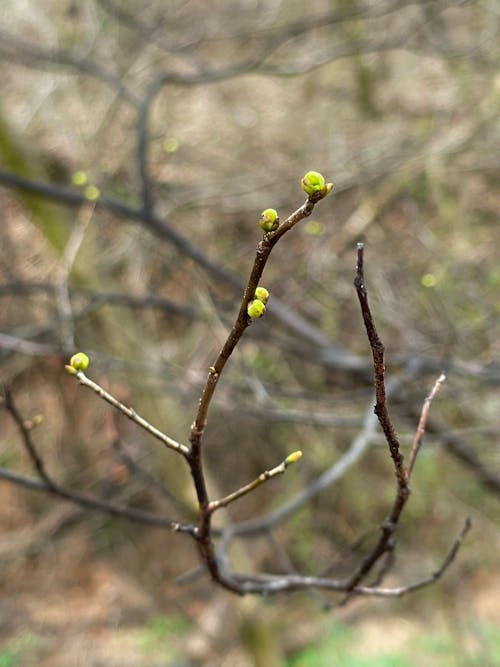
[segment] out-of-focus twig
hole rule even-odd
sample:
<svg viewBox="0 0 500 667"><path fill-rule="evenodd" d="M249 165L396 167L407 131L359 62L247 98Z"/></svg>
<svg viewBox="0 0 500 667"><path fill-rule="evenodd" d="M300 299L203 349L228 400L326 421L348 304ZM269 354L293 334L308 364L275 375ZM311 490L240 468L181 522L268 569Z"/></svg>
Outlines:
<svg viewBox="0 0 500 667"><path fill-rule="evenodd" d="M85 233L94 213L95 203L89 203L81 208L77 217L75 226L63 252L57 272L57 277L54 285L56 302L58 309L61 328L61 337L64 349L69 350L75 349L75 337L73 316L68 283L71 270L79 250L84 239Z"/></svg>

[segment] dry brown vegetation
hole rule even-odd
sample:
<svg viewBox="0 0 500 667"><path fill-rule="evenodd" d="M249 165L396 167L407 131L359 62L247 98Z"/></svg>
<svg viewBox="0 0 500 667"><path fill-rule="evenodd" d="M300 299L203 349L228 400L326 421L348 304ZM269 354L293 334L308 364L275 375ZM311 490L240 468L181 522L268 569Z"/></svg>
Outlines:
<svg viewBox="0 0 500 667"><path fill-rule="evenodd" d="M300 448L305 453L300 463L229 508L216 527L258 517L287 503L349 450L373 404L370 353L353 285L357 241L364 240L371 307L386 349L388 378L399 382L390 411L407 458L423 401L442 369L448 376L431 410L423 447L415 466L411 498L398 534L398 557L387 583L397 587L433 572L469 514L474 527L456 561L436 587L401 601L360 600L322 616L323 607L340 601L322 593L243 602L213 588L205 576L176 581L199 564L190 538L94 513L0 480L0 640L7 647L0 657L8 665L164 665L179 655L197 665L276 665L319 640L340 618L363 633L368 653L440 627L452 634L456 653L435 665L495 664L496 655L472 622L498 624L498 571L499 285L499 16L487 2L274 2L214 2L10 2L1 5L6 16L0 34L0 225L0 378L25 419L44 418L31 432L48 470L62 485L113 502L190 522L196 509L192 483L186 466L63 372L66 358L80 348L93 359L89 375L172 437L186 442L205 378L234 320L261 233L257 218L270 205L286 216L304 201L298 182L305 171L316 168L335 182L335 192L277 246L262 281L272 293L269 313L245 335L228 365L212 405L204 446L210 496L223 497ZM394 493L393 471L381 432L374 430L365 453L347 473L264 538L235 542L230 554L238 569L343 576L354 569L376 540ZM0 411L0 466L20 474L34 475L10 414ZM80 170L101 192L95 204L71 178ZM68 242L76 228L83 231L74 262L68 263ZM416 649L405 665L429 664Z"/></svg>

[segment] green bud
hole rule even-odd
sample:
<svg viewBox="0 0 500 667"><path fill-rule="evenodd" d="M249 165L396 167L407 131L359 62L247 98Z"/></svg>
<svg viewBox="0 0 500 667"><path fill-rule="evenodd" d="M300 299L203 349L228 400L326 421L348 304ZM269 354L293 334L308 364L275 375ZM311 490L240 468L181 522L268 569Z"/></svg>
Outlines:
<svg viewBox="0 0 500 667"><path fill-rule="evenodd" d="M74 185L79 186L81 187L86 185L88 181L88 178L86 172L82 170L77 170L79 171L74 172L72 176L72 181Z"/></svg>
<svg viewBox="0 0 500 667"><path fill-rule="evenodd" d="M269 291L264 287L260 286L256 288L255 293L255 298L262 302L263 304L267 304L267 302L269 298Z"/></svg>
<svg viewBox="0 0 500 667"><path fill-rule="evenodd" d="M326 183L323 175L318 172L310 171L306 173L301 182L302 189L307 193L310 198L314 197L314 201L321 199L328 195L333 190L333 183Z"/></svg>
<svg viewBox="0 0 500 667"><path fill-rule="evenodd" d="M100 191L98 187L94 185L89 185L84 188L84 194L85 198L89 201L96 201L99 199L100 195Z"/></svg>
<svg viewBox="0 0 500 667"><path fill-rule="evenodd" d="M297 462L302 456L302 451L299 450L292 453L286 457L285 461L285 465L288 465Z"/></svg>
<svg viewBox="0 0 500 667"><path fill-rule="evenodd" d="M260 218L259 224L262 229L267 233L274 231L278 228L279 224L279 218L276 209L268 208L263 211Z"/></svg>
<svg viewBox="0 0 500 667"><path fill-rule="evenodd" d="M79 352L71 357L69 364L70 365L66 367L67 369L72 368L75 372L82 371L88 368L90 362L89 358L85 353Z"/></svg>
<svg viewBox="0 0 500 667"><path fill-rule="evenodd" d="M255 299L248 304L247 309L247 313L250 318L254 319L262 317L264 315L266 308L263 302L258 299Z"/></svg>
<svg viewBox="0 0 500 667"><path fill-rule="evenodd" d="M301 184L302 189L309 195L313 195L314 193L323 191L325 187L325 180L322 174L318 172L312 171L308 171L302 179Z"/></svg>

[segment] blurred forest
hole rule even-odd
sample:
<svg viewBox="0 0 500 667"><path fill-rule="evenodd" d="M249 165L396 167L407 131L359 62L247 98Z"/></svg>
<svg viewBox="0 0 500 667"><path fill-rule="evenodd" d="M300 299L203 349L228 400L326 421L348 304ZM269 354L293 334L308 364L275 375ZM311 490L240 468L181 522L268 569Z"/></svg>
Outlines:
<svg viewBox="0 0 500 667"><path fill-rule="evenodd" d="M91 667L337 667L500 666L499 412L500 215L500 7L494 0L317 0L212 0L87 0L4 0L0 38L0 376L4 397L0 412L0 667ZM186 442L206 376L234 320L262 232L257 224L262 210L273 206L285 217L304 202L300 178L311 168L335 183L335 191L277 245L263 278L272 295L267 315L250 327L228 364L211 407L204 450L210 495L217 498L234 491L300 448L302 461L215 517L218 528L279 512L338 461L351 461L329 485L265 532L234 541L229 552L237 570L343 576L354 569L375 541L394 495L394 472L383 435L372 419L373 385L370 351L353 285L357 241L365 241L365 273L374 317L386 350L387 380L397 382L388 406L407 457L423 403L442 370L447 377L431 407L423 449L416 462L410 500L399 528L395 562L383 585L399 586L416 582L438 568L469 515L473 526L451 567L435 585L397 599L357 597L340 607L341 596L313 590L269 597L238 597L216 587L201 573L194 543L187 536L91 511L22 485L16 476L38 478L4 398L8 389L49 473L65 487L103 500L189 522L196 508L188 467L63 371L69 355L80 349L92 358L88 375L174 438ZM364 446L352 449L362 433Z"/></svg>

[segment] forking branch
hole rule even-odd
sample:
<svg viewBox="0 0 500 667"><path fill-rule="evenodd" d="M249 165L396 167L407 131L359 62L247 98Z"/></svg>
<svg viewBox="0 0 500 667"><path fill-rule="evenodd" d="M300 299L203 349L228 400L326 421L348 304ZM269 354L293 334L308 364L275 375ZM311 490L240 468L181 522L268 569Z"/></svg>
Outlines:
<svg viewBox="0 0 500 667"><path fill-rule="evenodd" d="M265 314L269 292L260 283L266 264L276 243L298 223L311 214L316 204L331 192L333 186L317 172L308 172L302 180L302 187L308 196L304 204L281 222L275 209L265 209L259 223L264 233L258 244L254 261L235 321L220 352L209 370L192 426L188 446L176 441L151 424L132 408L125 405L84 373L90 362L84 353L75 353L66 369L79 381L172 451L180 455L189 467L197 497L198 515L196 523L184 524L95 499L66 489L52 479L40 455L27 425L8 391L3 404L18 427L25 448L39 476L40 480L24 477L0 468L0 478L30 488L47 492L88 508L188 534L195 540L204 567L215 583L228 590L241 595L249 593L264 595L287 591L314 588L329 590L346 594L344 601L355 595L399 596L433 583L441 577L452 562L470 526L469 518L437 571L411 584L394 588L381 587L382 576L377 577L376 585L364 586L363 582L383 556L390 555L395 547L394 536L410 494L409 479L422 442L431 402L444 378L440 377L424 404L410 455L409 465L405 467L399 441L389 413L388 396L392 391L385 384L384 348L377 331L369 306L364 273L364 245L358 244L357 267L355 285L372 354L375 391L375 412L386 439L397 482L393 504L376 543L351 575L342 579L294 574L245 574L229 570L227 549L232 538L258 532L259 520L254 521L245 531L245 524L223 533L212 526L212 518L217 511L257 490L262 484L284 473L287 467L301 458L302 452L294 451L273 468L265 470L252 481L216 500L209 498L204 467L204 436L211 404L221 376L229 359L249 326ZM284 513L287 518L316 493L330 487L357 458L366 447L371 436L371 421L367 419L362 431L353 443L352 452L342 465L334 466L329 473L312 482L307 490L289 504L291 510ZM260 528L270 534L274 523L263 516ZM389 567L384 564L383 575Z"/></svg>

